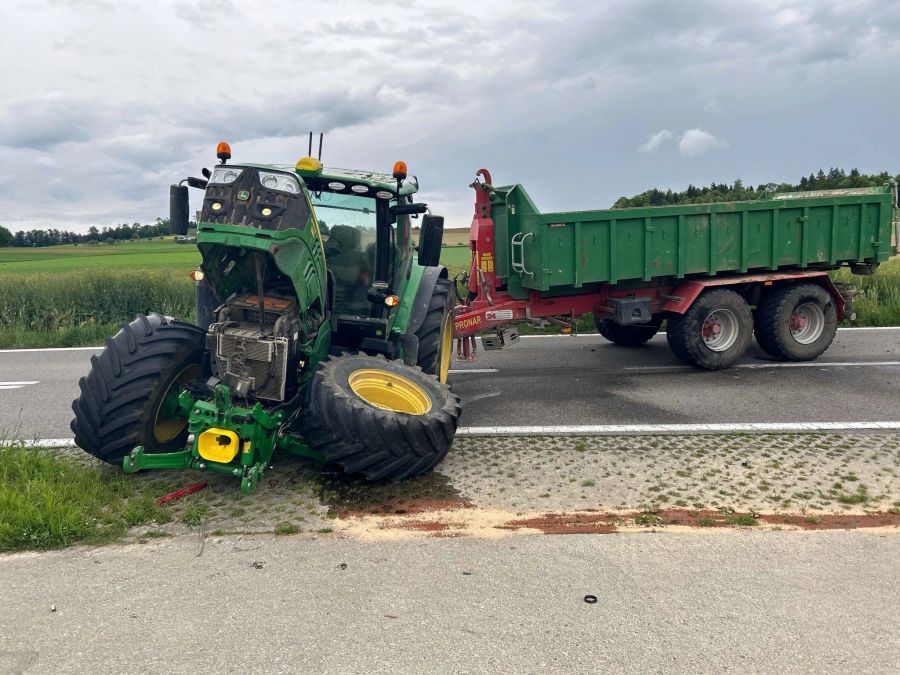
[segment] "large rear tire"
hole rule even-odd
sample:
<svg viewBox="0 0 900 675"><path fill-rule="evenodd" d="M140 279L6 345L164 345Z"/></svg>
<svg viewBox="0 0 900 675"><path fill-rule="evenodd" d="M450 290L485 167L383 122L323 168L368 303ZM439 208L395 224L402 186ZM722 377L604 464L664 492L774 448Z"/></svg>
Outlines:
<svg viewBox="0 0 900 675"><path fill-rule="evenodd" d="M750 342L753 325L751 311L746 301L736 292L726 289L711 289L703 292L683 315L677 315L669 319L667 325L667 340L672 351L682 361L695 367L708 370L724 369L734 364L746 351Z"/></svg>
<svg viewBox="0 0 900 675"><path fill-rule="evenodd" d="M436 376L440 382L446 384L452 355L453 341L453 291L451 282L446 279L437 279L426 315L422 323L415 332L418 342L417 365L426 373Z"/></svg>
<svg viewBox="0 0 900 675"><path fill-rule="evenodd" d="M760 347L769 354L779 359L790 361L808 361L816 358L828 348L836 336L837 322L836 307L830 294L823 287L813 284L793 284L776 289L763 297L756 311L755 328L756 339Z"/></svg>
<svg viewBox="0 0 900 675"><path fill-rule="evenodd" d="M321 453L326 462L338 465L348 474L360 474L369 480L385 480L397 481L425 473L442 461L451 446L461 411L459 399L447 385L424 373L420 368L406 366L402 362L386 360L383 356L349 355L328 358L320 364L308 388L306 408L303 412L300 425L301 432L311 447Z"/></svg>
<svg viewBox="0 0 900 675"><path fill-rule="evenodd" d="M147 453L168 452L184 448L188 434L186 421L170 415L165 404L171 402L183 385L195 380L202 373L205 331L191 324L169 319L154 312L148 316L140 315L128 324L124 324L115 336L108 338L104 350L91 358L91 372L79 382L81 394L71 405L75 416L70 425L77 445L90 454L108 463L117 464L136 446L142 445Z"/></svg>
<svg viewBox="0 0 900 675"><path fill-rule="evenodd" d="M604 338L620 346L633 347L643 345L656 335L662 323L662 319L656 319L647 324L628 325L626 326L617 324L613 321L606 319L595 319L595 324L598 331Z"/></svg>

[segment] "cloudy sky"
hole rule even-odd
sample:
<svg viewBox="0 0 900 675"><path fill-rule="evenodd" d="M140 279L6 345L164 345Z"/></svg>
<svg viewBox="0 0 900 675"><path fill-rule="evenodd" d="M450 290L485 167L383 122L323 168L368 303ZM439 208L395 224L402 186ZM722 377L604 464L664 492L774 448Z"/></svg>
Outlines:
<svg viewBox="0 0 900 675"><path fill-rule="evenodd" d="M448 226L467 226L471 213L469 184L477 168L489 167L497 184L523 182L543 210L608 207L617 197L653 187L675 188L741 178L747 183L793 180L823 166L900 172L900 2L832 0L734 2L586 1L356 1L125 0L1 0L0 5L0 56L4 81L0 101L0 223L13 230L44 226L83 230L89 225L152 220L167 212L168 184L215 162L214 147L221 138L231 141L235 161L292 163L305 154L307 131L326 132L324 162L334 166L386 170L403 158L421 181L423 198L450 219Z"/></svg>

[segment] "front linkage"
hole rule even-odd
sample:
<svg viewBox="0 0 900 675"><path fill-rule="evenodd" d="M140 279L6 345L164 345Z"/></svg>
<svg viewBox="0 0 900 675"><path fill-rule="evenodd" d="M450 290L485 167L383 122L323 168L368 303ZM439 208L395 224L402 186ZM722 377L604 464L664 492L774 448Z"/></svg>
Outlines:
<svg viewBox="0 0 900 675"><path fill-rule="evenodd" d="M298 455L321 460L321 455L309 447L304 441L287 433L282 428L288 413L280 408L268 413L258 401L251 409L234 405L229 387L223 384L216 384L213 390L213 401L197 396L188 388L166 402L166 417L187 420L190 445L181 451L166 453L145 453L143 446L137 446L123 460L123 470L127 473L134 473L143 469L194 469L200 471L210 471L241 478L241 492L252 493L268 466L276 448Z"/></svg>

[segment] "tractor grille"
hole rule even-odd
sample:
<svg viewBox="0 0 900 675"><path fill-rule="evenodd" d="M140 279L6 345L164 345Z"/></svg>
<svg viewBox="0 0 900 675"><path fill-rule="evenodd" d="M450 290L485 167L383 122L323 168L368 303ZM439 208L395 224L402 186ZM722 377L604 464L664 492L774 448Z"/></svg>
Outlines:
<svg viewBox="0 0 900 675"><path fill-rule="evenodd" d="M246 384L249 393L258 398L277 401L284 401L287 370L288 338L260 339L258 331L241 328L227 328L217 336L217 357L220 369L228 376L237 382Z"/></svg>

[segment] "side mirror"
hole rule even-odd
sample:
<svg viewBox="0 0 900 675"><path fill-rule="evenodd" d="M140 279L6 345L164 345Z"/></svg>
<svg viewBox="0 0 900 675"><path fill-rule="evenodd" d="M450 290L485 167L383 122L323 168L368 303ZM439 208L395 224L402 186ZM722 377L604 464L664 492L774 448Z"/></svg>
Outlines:
<svg viewBox="0 0 900 675"><path fill-rule="evenodd" d="M208 182L207 180L195 177L187 177L186 181L189 187L200 189L206 189Z"/></svg>
<svg viewBox="0 0 900 675"><path fill-rule="evenodd" d="M418 263L423 266L437 266L440 260L444 223L444 217L426 214L423 218L419 236L418 257Z"/></svg>
<svg viewBox="0 0 900 675"><path fill-rule="evenodd" d="M189 195L187 186L175 185L170 185L170 233L176 235L187 235L189 219Z"/></svg>
<svg viewBox="0 0 900 675"><path fill-rule="evenodd" d="M428 208L427 204L421 203L406 203L402 204L398 204L390 208L391 216L421 214L426 213Z"/></svg>

